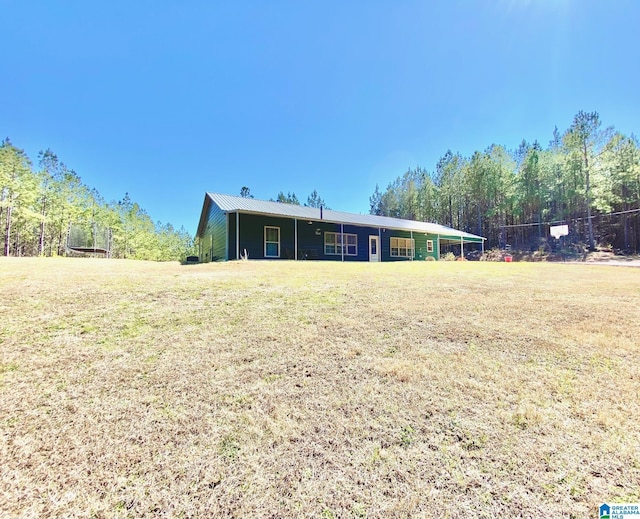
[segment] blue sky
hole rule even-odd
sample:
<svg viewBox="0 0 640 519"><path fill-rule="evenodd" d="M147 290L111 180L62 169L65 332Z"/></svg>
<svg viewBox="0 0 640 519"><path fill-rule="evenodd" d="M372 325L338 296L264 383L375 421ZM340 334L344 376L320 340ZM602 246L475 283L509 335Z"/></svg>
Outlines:
<svg viewBox="0 0 640 519"><path fill-rule="evenodd" d="M598 111L604 123L626 133L639 132L640 108L640 1L634 0L351 1L198 1L170 2L159 0L63 1L0 0L0 45L3 50L0 81L0 135L7 136L35 160L39 150L49 148L108 200L120 200L127 191L154 219L195 232L205 191L235 194L246 184L256 198L269 199L281 191L294 191L302 202L314 188L333 209L367 213L370 194L416 165L432 170L448 148L466 155L495 143L514 148L524 138L547 145L555 125L564 132L578 110Z"/></svg>

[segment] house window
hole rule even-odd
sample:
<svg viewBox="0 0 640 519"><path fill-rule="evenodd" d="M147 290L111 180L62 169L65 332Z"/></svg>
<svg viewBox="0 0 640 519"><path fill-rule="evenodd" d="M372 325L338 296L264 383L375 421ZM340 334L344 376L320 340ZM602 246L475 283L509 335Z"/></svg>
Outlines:
<svg viewBox="0 0 640 519"><path fill-rule="evenodd" d="M391 257L405 257L410 258L414 256L414 240L409 238L399 238L393 237L390 239L391 251Z"/></svg>
<svg viewBox="0 0 640 519"><path fill-rule="evenodd" d="M280 258L280 227L275 227L265 226L264 231L264 238L265 242L264 251L264 256L270 258Z"/></svg>
<svg viewBox="0 0 640 519"><path fill-rule="evenodd" d="M427 240L426 245L427 243L427 252L429 253L433 253L434 249L433 244L433 240Z"/></svg>
<svg viewBox="0 0 640 519"><path fill-rule="evenodd" d="M342 255L343 248L344 246L344 255L353 256L357 256L357 235L353 234L346 234L329 232L325 232L325 255Z"/></svg>

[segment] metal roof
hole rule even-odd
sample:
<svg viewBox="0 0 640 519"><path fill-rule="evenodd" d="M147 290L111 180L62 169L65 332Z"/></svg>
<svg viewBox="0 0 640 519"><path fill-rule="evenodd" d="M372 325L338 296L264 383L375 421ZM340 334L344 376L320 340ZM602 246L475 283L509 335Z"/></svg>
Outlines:
<svg viewBox="0 0 640 519"><path fill-rule="evenodd" d="M445 236L450 236L475 240L486 240L483 237L461 231L439 224L373 215L366 215L336 211L322 208L322 219L321 217L321 209L278 202L266 201L215 193L207 193L207 197L223 211L228 212L241 212L289 217L315 221L321 220L333 223L411 231L416 231Z"/></svg>

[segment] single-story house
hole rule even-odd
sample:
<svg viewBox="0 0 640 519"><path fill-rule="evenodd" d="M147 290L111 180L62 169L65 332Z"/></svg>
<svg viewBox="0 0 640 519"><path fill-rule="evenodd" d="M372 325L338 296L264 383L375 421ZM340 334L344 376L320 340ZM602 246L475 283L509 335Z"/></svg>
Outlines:
<svg viewBox="0 0 640 519"><path fill-rule="evenodd" d="M201 262L238 259L246 255L251 259L268 259L366 261L423 260L430 256L437 260L440 256L440 249L443 244L459 244L464 252L464 245L472 243L484 245L485 238L437 224L381 216L356 214L269 201L212 193L206 193L196 236L199 244L199 257Z"/></svg>

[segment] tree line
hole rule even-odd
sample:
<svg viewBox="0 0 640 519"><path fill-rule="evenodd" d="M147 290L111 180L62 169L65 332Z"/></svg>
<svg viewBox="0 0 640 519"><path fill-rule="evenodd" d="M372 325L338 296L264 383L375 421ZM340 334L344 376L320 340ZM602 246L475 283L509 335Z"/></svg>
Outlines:
<svg viewBox="0 0 640 519"><path fill-rule="evenodd" d="M370 200L370 214L435 222L486 237L488 247L511 247L534 250L550 243L549 230L550 225L568 224L570 231L565 243L594 249L596 245L609 246L627 252L640 252L640 144L634 135L627 136L610 127L603 128L598 113L580 111L575 116L569 128L562 133L555 128L551 139L546 147L523 140L516 150L508 150L504 146L493 144L483 151L475 151L469 158L449 150L439 159L434 172L418 167L397 178L382 192L377 184Z"/></svg>
<svg viewBox="0 0 640 519"><path fill-rule="evenodd" d="M320 197L316 189L314 189L311 194L307 197L307 201L304 205L308 207L330 209L326 204L325 200ZM270 201L275 202L286 203L294 205L302 205L294 192L289 192L285 195L283 191L280 191L275 199L271 197ZM244 198L253 198L250 192L250 188L246 186L243 186L240 191L240 196Z"/></svg>
<svg viewBox="0 0 640 519"><path fill-rule="evenodd" d="M106 202L98 191L85 185L78 174L66 166L51 149L39 152L36 167L23 150L17 147L7 138L0 143L0 226L3 236L2 255L7 256L56 256L69 254L69 245L80 245L89 248L109 249L111 257L162 261L183 260L194 251L192 238L184 228L176 229L170 224L154 223L148 213L126 194L121 201Z"/></svg>

